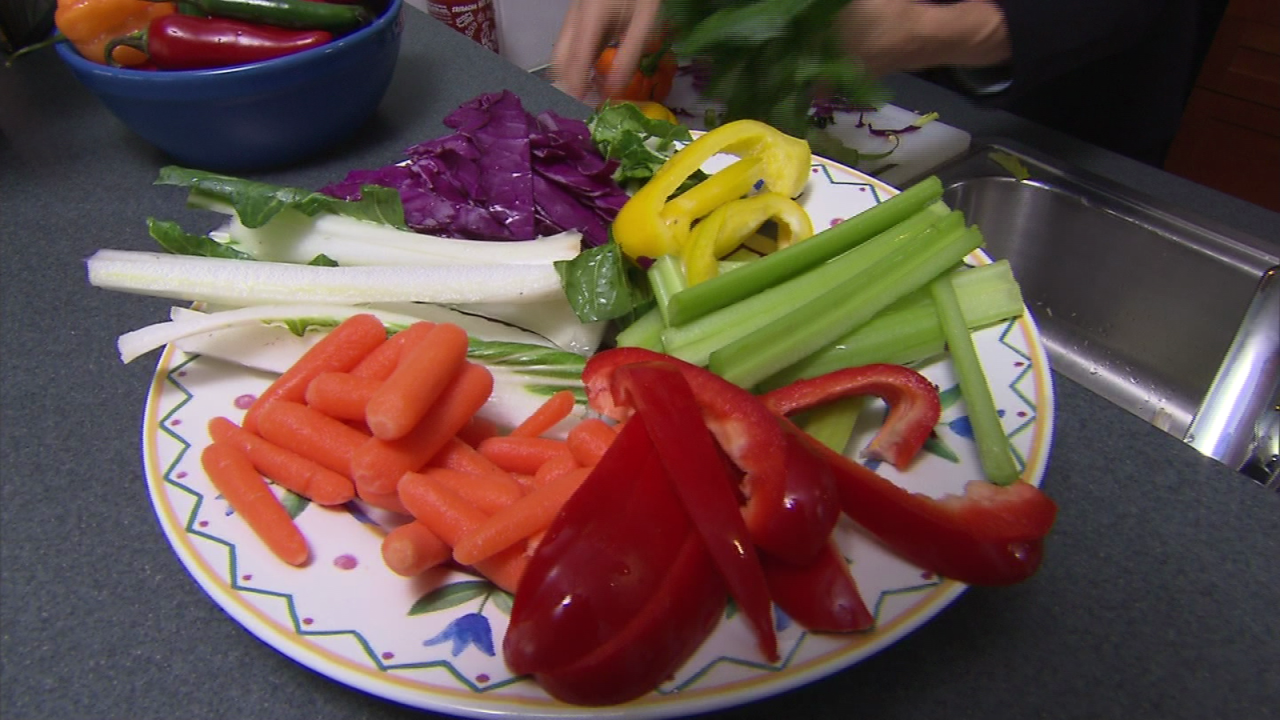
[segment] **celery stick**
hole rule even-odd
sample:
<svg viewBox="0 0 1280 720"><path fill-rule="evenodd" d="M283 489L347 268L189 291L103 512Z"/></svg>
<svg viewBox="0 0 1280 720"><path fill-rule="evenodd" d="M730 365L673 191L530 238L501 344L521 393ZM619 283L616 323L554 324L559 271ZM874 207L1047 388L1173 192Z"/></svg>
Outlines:
<svg viewBox="0 0 1280 720"><path fill-rule="evenodd" d="M914 364L940 354L945 350L945 340L934 303L928 293L917 292L887 308L865 324L820 350L768 379L762 386L765 390L781 386L799 379L817 376L834 370L873 363ZM1007 260L1001 260L994 263L950 272L967 328L976 329L1020 315L1024 309L1021 293Z"/></svg>
<svg viewBox="0 0 1280 720"><path fill-rule="evenodd" d="M805 432L835 452L843 454L848 445L858 418L868 398L859 396L841 398L814 408L804 413L803 417L798 419L798 423Z"/></svg>
<svg viewBox="0 0 1280 720"><path fill-rule="evenodd" d="M838 287L751 334L711 353L709 369L741 387L750 388L783 369L829 344L839 337L862 325L888 305L916 289L926 285L982 244L981 234L975 227L947 233L922 233L916 242L882 260L866 274L866 281L851 287Z"/></svg>
<svg viewBox="0 0 1280 720"><path fill-rule="evenodd" d="M927 211L936 215L946 214L947 208L938 201L942 192L941 182L935 177L930 177L883 202L805 240L766 256L748 267L695 285L672 299L669 315L672 324L683 324L715 310L747 298L840 254L922 211Z"/></svg>
<svg viewBox="0 0 1280 720"><path fill-rule="evenodd" d="M751 333L784 316L793 309L841 286L859 282L859 276L887 256L917 242L924 232L945 233L963 227L963 214L953 210L939 219L928 213L919 213L870 239L861 245L764 291L704 316L685 325L667 328L663 336L664 344L671 354L698 365L706 365L712 352Z"/></svg>
<svg viewBox="0 0 1280 720"><path fill-rule="evenodd" d="M654 307L616 335L615 342L618 347L639 347L658 352L664 352L664 347L661 337L661 333L665 326L662 316L658 308Z"/></svg>
<svg viewBox="0 0 1280 720"><path fill-rule="evenodd" d="M956 290L950 277L944 276L932 283L930 287L962 396L967 406L981 465L988 480L996 485L1009 485L1018 479L1019 471L1012 457L1010 445L996 408L989 384L982 368L969 330L966 326Z"/></svg>
<svg viewBox="0 0 1280 720"><path fill-rule="evenodd" d="M668 321L667 310L670 298L688 286L680 258L675 255L665 255L655 259L647 272L647 276L663 321L665 326Z"/></svg>

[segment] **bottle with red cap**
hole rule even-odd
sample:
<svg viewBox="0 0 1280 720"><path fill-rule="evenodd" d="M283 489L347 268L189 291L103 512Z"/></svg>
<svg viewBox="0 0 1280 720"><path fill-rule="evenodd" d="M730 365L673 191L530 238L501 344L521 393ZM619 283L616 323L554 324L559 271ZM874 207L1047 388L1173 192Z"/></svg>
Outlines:
<svg viewBox="0 0 1280 720"><path fill-rule="evenodd" d="M428 0L427 9L431 16L482 45L495 52L499 52L499 45L496 12L493 0Z"/></svg>

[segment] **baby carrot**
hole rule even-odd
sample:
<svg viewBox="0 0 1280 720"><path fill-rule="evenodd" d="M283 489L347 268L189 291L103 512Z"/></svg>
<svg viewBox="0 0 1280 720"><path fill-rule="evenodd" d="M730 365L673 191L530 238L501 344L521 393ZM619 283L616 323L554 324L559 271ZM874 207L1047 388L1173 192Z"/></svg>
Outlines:
<svg viewBox="0 0 1280 720"><path fill-rule="evenodd" d="M305 457L335 472L351 477L352 456L370 437L340 420L328 416L301 403L284 400L276 400L266 405L259 416L259 434L265 439Z"/></svg>
<svg viewBox="0 0 1280 720"><path fill-rule="evenodd" d="M420 341L404 350L394 370L369 399L365 417L374 436L386 440L393 440L408 434L425 415L466 361L469 338L463 329L451 323L440 323L430 329Z"/></svg>
<svg viewBox="0 0 1280 720"><path fill-rule="evenodd" d="M249 459L258 472L280 485L320 505L341 505L354 497L354 485L349 478L298 454L277 445L243 429L225 417L215 417L209 423L209 433L214 442L232 445L241 450Z"/></svg>
<svg viewBox="0 0 1280 720"><path fill-rule="evenodd" d="M456 436L448 441L445 445L428 463L427 467L438 467L474 473L503 473L502 469L493 464L490 460L482 455L473 447Z"/></svg>
<svg viewBox="0 0 1280 720"><path fill-rule="evenodd" d="M370 353L351 369L351 373L358 376L381 381L390 376L400 359L405 348L419 341L435 324L422 321L413 324L391 336L388 340Z"/></svg>
<svg viewBox="0 0 1280 720"><path fill-rule="evenodd" d="M407 516L412 515L401 501L397 493L378 494L365 491L361 491L357 487L357 497L362 501L374 507Z"/></svg>
<svg viewBox="0 0 1280 720"><path fill-rule="evenodd" d="M241 424L247 431L256 432L258 416L271 401L278 399L300 402L304 400L307 386L316 375L326 371L349 371L367 355L386 341L386 331L381 322L372 314L358 314L346 319L308 350L286 371L277 378L250 406Z"/></svg>
<svg viewBox="0 0 1280 720"><path fill-rule="evenodd" d="M575 407L576 401L574 393L568 389L556 392L552 395L528 417L510 432L508 436L517 437L535 437L543 435L554 427L559 422L569 416Z"/></svg>
<svg viewBox="0 0 1280 720"><path fill-rule="evenodd" d="M511 547L548 527L563 505L582 483L590 472L589 468L579 468L560 476L501 510L493 514L478 527L464 535L453 547L453 558L457 562L464 565L473 565Z"/></svg>
<svg viewBox="0 0 1280 720"><path fill-rule="evenodd" d="M393 441L374 437L369 438L355 450L351 462L352 477L360 492L387 493L394 492L398 482L405 473L420 469L466 424L468 420L488 400L493 387L493 376L486 367L472 363L465 363L462 369L424 417L410 433Z"/></svg>
<svg viewBox="0 0 1280 720"><path fill-rule="evenodd" d="M416 520L399 526L390 531L382 540L381 553L387 567L397 574L406 577L413 577L429 569L447 561L450 557L450 548L424 525Z"/></svg>
<svg viewBox="0 0 1280 720"><path fill-rule="evenodd" d="M534 474L542 464L560 454L569 452L567 442L551 438L499 436L482 441L476 449L500 468L512 473Z"/></svg>
<svg viewBox="0 0 1280 720"><path fill-rule="evenodd" d="M406 474L399 488L401 499L414 517L451 548L463 537L481 526L489 516L471 505L457 494L417 473ZM471 567L506 591L514 593L528 560L523 547L509 548Z"/></svg>
<svg viewBox="0 0 1280 720"><path fill-rule="evenodd" d="M473 448L486 438L495 436L499 434L499 428L493 420L476 415L471 418L458 433L458 437Z"/></svg>
<svg viewBox="0 0 1280 720"><path fill-rule="evenodd" d="M470 566L498 587L514 595L519 585L520 580L531 559L523 546L518 545L509 548L474 565Z"/></svg>
<svg viewBox="0 0 1280 720"><path fill-rule="evenodd" d="M510 505L525 495L524 488L508 473L502 472L481 474L441 468L429 468L420 473L431 482L437 483L454 492L460 497L487 514L491 514Z"/></svg>
<svg viewBox="0 0 1280 720"><path fill-rule="evenodd" d="M382 383L377 380L357 375L353 372L328 371L321 373L311 380L305 391L305 401L307 405L331 417L344 420L365 421L368 402Z"/></svg>
<svg viewBox="0 0 1280 720"><path fill-rule="evenodd" d="M549 459L540 466L532 477L532 484L537 487L543 486L552 480L566 473L582 467L570 451L566 450L561 453Z"/></svg>
<svg viewBox="0 0 1280 720"><path fill-rule="evenodd" d="M402 479L398 488L400 499L412 516L422 523L450 547L454 546L466 535L482 525L489 516L452 490L419 473L408 473Z"/></svg>
<svg viewBox="0 0 1280 720"><path fill-rule="evenodd" d="M233 445L215 442L202 450L201 463L210 480L235 511L278 558L294 566L301 566L307 562L310 552L306 541L285 508L273 493L265 480L254 468L248 457Z"/></svg>
<svg viewBox="0 0 1280 720"><path fill-rule="evenodd" d="M581 466L595 466L617 436L617 430L604 421L598 418L587 418L576 424L569 430L566 440L570 451Z"/></svg>

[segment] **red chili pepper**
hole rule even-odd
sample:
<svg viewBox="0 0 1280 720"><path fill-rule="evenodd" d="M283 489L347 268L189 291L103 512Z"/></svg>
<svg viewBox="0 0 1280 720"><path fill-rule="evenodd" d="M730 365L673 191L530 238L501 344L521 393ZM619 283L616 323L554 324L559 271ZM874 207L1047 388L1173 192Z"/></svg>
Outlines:
<svg viewBox="0 0 1280 720"><path fill-rule="evenodd" d="M503 648L505 660L514 673L533 675L548 692L562 701L590 706L624 702L651 691L681 666L711 633L724 610L727 593L724 582L669 481L640 415L625 426L594 470L565 505L540 542L517 591Z"/></svg>
<svg viewBox="0 0 1280 720"><path fill-rule="evenodd" d="M209 18L175 13L152 20L147 29L116 40L109 47L121 45L132 47L145 53L156 67L166 70L185 70L224 67L272 59L327 44L333 37L332 33L322 30L294 30L226 18Z"/></svg>
<svg viewBox="0 0 1280 720"><path fill-rule="evenodd" d="M723 460L715 440L705 423L692 390L677 368L668 363L653 362L625 365L615 371L612 385L616 402L633 407L644 423L659 458L696 530L701 536L733 596L753 627L763 655L772 663L778 659L777 639L773 627L770 594L763 570L739 508L732 475Z"/></svg>
<svg viewBox="0 0 1280 720"><path fill-rule="evenodd" d="M638 348L617 348L593 355L584 367L583 378L592 408L617 419L626 419L633 409L615 403L612 391L614 371L621 366L639 362L660 361L677 367L688 382L703 412L703 420L732 462L743 471L742 487L745 498L742 514L755 545L778 558L800 565L810 561L824 548L839 516L839 503L828 468L795 437L785 431L778 418L751 393L699 367L662 354Z"/></svg>
<svg viewBox="0 0 1280 720"><path fill-rule="evenodd" d="M920 373L900 365L874 364L840 370L809 379L800 380L762 395L760 400L775 413L786 416L844 397L872 395L883 399L889 407L888 417L864 452L863 456L887 461L899 469L905 469L929 438L940 416L941 409L936 387Z"/></svg>

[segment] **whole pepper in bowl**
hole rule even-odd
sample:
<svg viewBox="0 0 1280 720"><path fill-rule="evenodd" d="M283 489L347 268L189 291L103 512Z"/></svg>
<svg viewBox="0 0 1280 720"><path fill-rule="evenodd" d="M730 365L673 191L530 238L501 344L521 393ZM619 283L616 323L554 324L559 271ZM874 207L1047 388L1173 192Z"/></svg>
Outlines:
<svg viewBox="0 0 1280 720"><path fill-rule="evenodd" d="M332 40L333 34L324 30L296 30L252 23L228 18L209 18L180 14L171 14L153 20L146 29L116 39L106 45L107 64L115 64L111 56L116 47L129 47L144 53L157 70L186 70L225 67L277 58L326 44Z"/></svg>
<svg viewBox="0 0 1280 720"><path fill-rule="evenodd" d="M57 29L76 49L81 56L93 62L104 63L107 44L117 38L146 28L153 19L175 13L176 5L171 2L154 2L147 0L58 0L54 18ZM137 66L146 62L146 55L131 47L119 47L114 50L111 57L114 64L125 66Z"/></svg>

